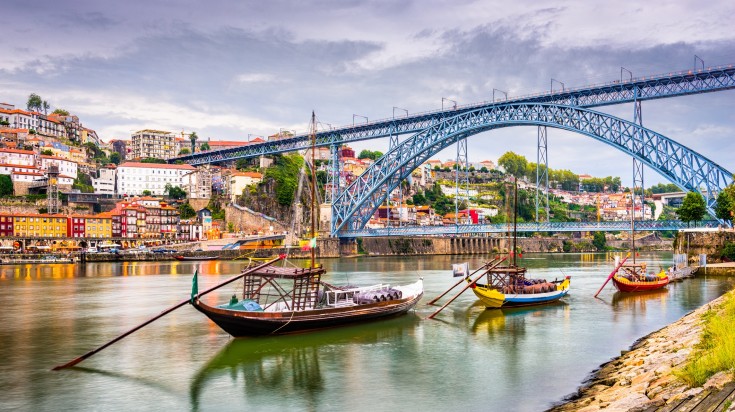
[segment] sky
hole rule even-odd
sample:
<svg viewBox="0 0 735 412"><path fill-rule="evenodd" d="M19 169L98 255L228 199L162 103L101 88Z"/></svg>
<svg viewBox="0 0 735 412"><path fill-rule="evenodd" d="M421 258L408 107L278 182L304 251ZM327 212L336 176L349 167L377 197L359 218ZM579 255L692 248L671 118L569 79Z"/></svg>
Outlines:
<svg viewBox="0 0 735 412"><path fill-rule="evenodd" d="M147 128L197 134L203 140L244 140L285 130L307 132L312 109L324 127L346 125L361 121L438 109L450 100L463 104L492 100L493 89L504 90L510 97L549 90L552 78L573 87L617 80L623 66L637 77L692 69L695 55L708 67L735 63L735 2L730 0L622 1L559 0L546 2L405 0L401 1L345 0L294 1L132 0L121 2L99 0L35 1L7 0L3 1L2 57L0 61L0 100L24 109L29 93L37 93L54 107L69 110L104 140L129 139L132 132ZM735 171L735 96L735 90L643 102L643 125L695 150L730 171ZM599 176L619 176L627 186L632 182L632 159L610 147L580 134L548 129L548 167ZM536 162L536 127L514 127L477 134L468 139L469 161L496 160L509 150ZM632 121L632 103L595 109ZM354 148L387 151L387 139L354 144ZM645 185L667 182L649 168L645 173ZM449 148L433 158L447 161L456 157L456 148Z"/></svg>

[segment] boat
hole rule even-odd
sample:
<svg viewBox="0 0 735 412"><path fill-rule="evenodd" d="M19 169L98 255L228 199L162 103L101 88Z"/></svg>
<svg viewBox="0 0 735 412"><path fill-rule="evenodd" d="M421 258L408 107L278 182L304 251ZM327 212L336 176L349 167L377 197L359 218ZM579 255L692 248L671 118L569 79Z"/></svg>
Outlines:
<svg viewBox="0 0 735 412"><path fill-rule="evenodd" d="M570 277L566 276L561 280L548 281L544 279L532 279L526 277L526 268L513 265L501 267L488 267L485 273L486 283L483 284L466 277L467 282L471 283L470 287L476 296L488 309L540 305L555 302L568 294L570 286Z"/></svg>
<svg viewBox="0 0 735 412"><path fill-rule="evenodd" d="M641 292L661 289L669 283L670 279L666 272L662 270L657 274L648 274L646 271L647 267L645 262L635 263L620 265L615 274L612 278L613 284L618 291L626 293L633 292Z"/></svg>
<svg viewBox="0 0 735 412"><path fill-rule="evenodd" d="M633 195L631 199L631 252L633 259L632 263L627 263L623 261L619 264L616 260L616 267L612 275L613 284L618 291L626 293L649 291L661 289L668 285L670 279L666 272L662 269L659 273L647 273L647 266L645 262L636 263L635 236L634 216L635 212L634 203L635 199Z"/></svg>
<svg viewBox="0 0 735 412"><path fill-rule="evenodd" d="M263 264L256 269L248 268L243 271L242 296L233 295L229 302L215 305L203 302L193 289L191 304L225 331L234 337L276 335L310 331L403 315L416 306L423 295L423 282L421 278L410 284L395 286L383 283L366 286L336 286L321 280L326 271L323 266L315 264L315 247L310 246L311 256L309 267L303 268L267 265ZM315 176L314 167L311 167L311 246L316 244ZM314 163L314 143L316 127L316 118L312 112L311 138L312 142L312 166Z"/></svg>
<svg viewBox="0 0 735 412"><path fill-rule="evenodd" d="M485 278L485 283L479 283L475 280L471 279L468 270L464 270L465 278L474 293L488 309L511 307L541 305L557 301L568 294L570 286L570 277L566 276L561 280L548 281L544 279L535 279L526 277L527 269L516 265L517 220L517 181L514 190L514 214L513 241L510 265L502 266L487 263L475 272L484 271L479 278Z"/></svg>
<svg viewBox="0 0 735 412"><path fill-rule="evenodd" d="M209 261L216 260L220 257L216 256L188 256L178 255L173 257L178 260L181 261Z"/></svg>
<svg viewBox="0 0 735 412"><path fill-rule="evenodd" d="M0 264L6 265L25 264L69 264L75 262L75 258L71 257L64 257L51 255L47 255L40 258L7 258L0 260Z"/></svg>

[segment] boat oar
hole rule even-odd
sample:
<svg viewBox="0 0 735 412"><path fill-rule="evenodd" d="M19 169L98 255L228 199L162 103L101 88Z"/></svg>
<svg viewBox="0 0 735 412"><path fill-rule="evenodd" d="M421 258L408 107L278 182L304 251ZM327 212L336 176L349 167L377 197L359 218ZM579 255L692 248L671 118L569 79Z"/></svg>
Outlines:
<svg viewBox="0 0 735 412"><path fill-rule="evenodd" d="M616 266L607 278L606 280L593 297L597 297L598 295L606 285L609 281L617 272L622 265L623 265L630 255L630 253L629 252L623 260Z"/></svg>
<svg viewBox="0 0 735 412"><path fill-rule="evenodd" d="M158 315L137 326L103 345L65 364L56 366L51 370L59 370L73 366L79 363L120 340L147 325L173 311L212 291L232 282L244 276L269 265L283 258L280 256L276 258L251 269L249 269L230 279L191 297L165 310Z"/></svg>
<svg viewBox="0 0 735 412"><path fill-rule="evenodd" d="M453 289L465 281L466 278L461 278L458 282L443 293L439 296L427 303L427 305L432 305L448 293ZM484 265L476 270L467 277L470 277L472 276L479 271L484 269L495 262L496 259L493 259L493 260Z"/></svg>
<svg viewBox="0 0 735 412"><path fill-rule="evenodd" d="M428 315L428 319L433 319L435 315L436 315L444 309L464 292L479 280L483 276L489 271L493 269L503 262L506 258L504 257L493 264L482 273L476 278L467 284L464 288L441 307L429 316ZM462 280L466 280L466 278Z"/></svg>

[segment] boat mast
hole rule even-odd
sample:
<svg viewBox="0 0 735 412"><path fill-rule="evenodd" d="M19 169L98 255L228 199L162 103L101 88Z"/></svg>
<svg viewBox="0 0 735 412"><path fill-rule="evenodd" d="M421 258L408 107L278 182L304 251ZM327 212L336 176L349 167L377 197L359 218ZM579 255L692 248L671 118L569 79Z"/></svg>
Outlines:
<svg viewBox="0 0 735 412"><path fill-rule="evenodd" d="M316 226L315 222L316 214L316 184L315 161L316 122L314 110L312 112L310 130L311 152L311 164L310 166L311 174L311 236L309 240L310 244L312 239L316 239ZM311 268L315 268L315 245L310 245L311 257Z"/></svg>
<svg viewBox="0 0 735 412"><path fill-rule="evenodd" d="M514 193L513 216L513 225L514 223L513 232L513 239L512 266L516 266L517 241L517 213L518 193L517 177L514 180Z"/></svg>
<svg viewBox="0 0 735 412"><path fill-rule="evenodd" d="M633 263L635 266L635 259L636 255L635 250L635 239L634 220L635 204L634 206L635 198L635 186L633 186L633 190L631 193L631 246L633 258Z"/></svg>

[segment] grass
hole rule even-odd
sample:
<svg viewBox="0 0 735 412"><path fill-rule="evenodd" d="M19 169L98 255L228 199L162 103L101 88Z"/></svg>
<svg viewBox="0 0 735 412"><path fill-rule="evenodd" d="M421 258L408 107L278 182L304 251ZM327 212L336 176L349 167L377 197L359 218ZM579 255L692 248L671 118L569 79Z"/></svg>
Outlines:
<svg viewBox="0 0 735 412"><path fill-rule="evenodd" d="M720 309L715 311L711 310L706 312L703 316L703 330L700 343L698 343L690 356L689 362L681 369L675 372L676 376L692 387L702 386L710 377L721 371L730 371L735 369L735 293L729 293Z"/></svg>

